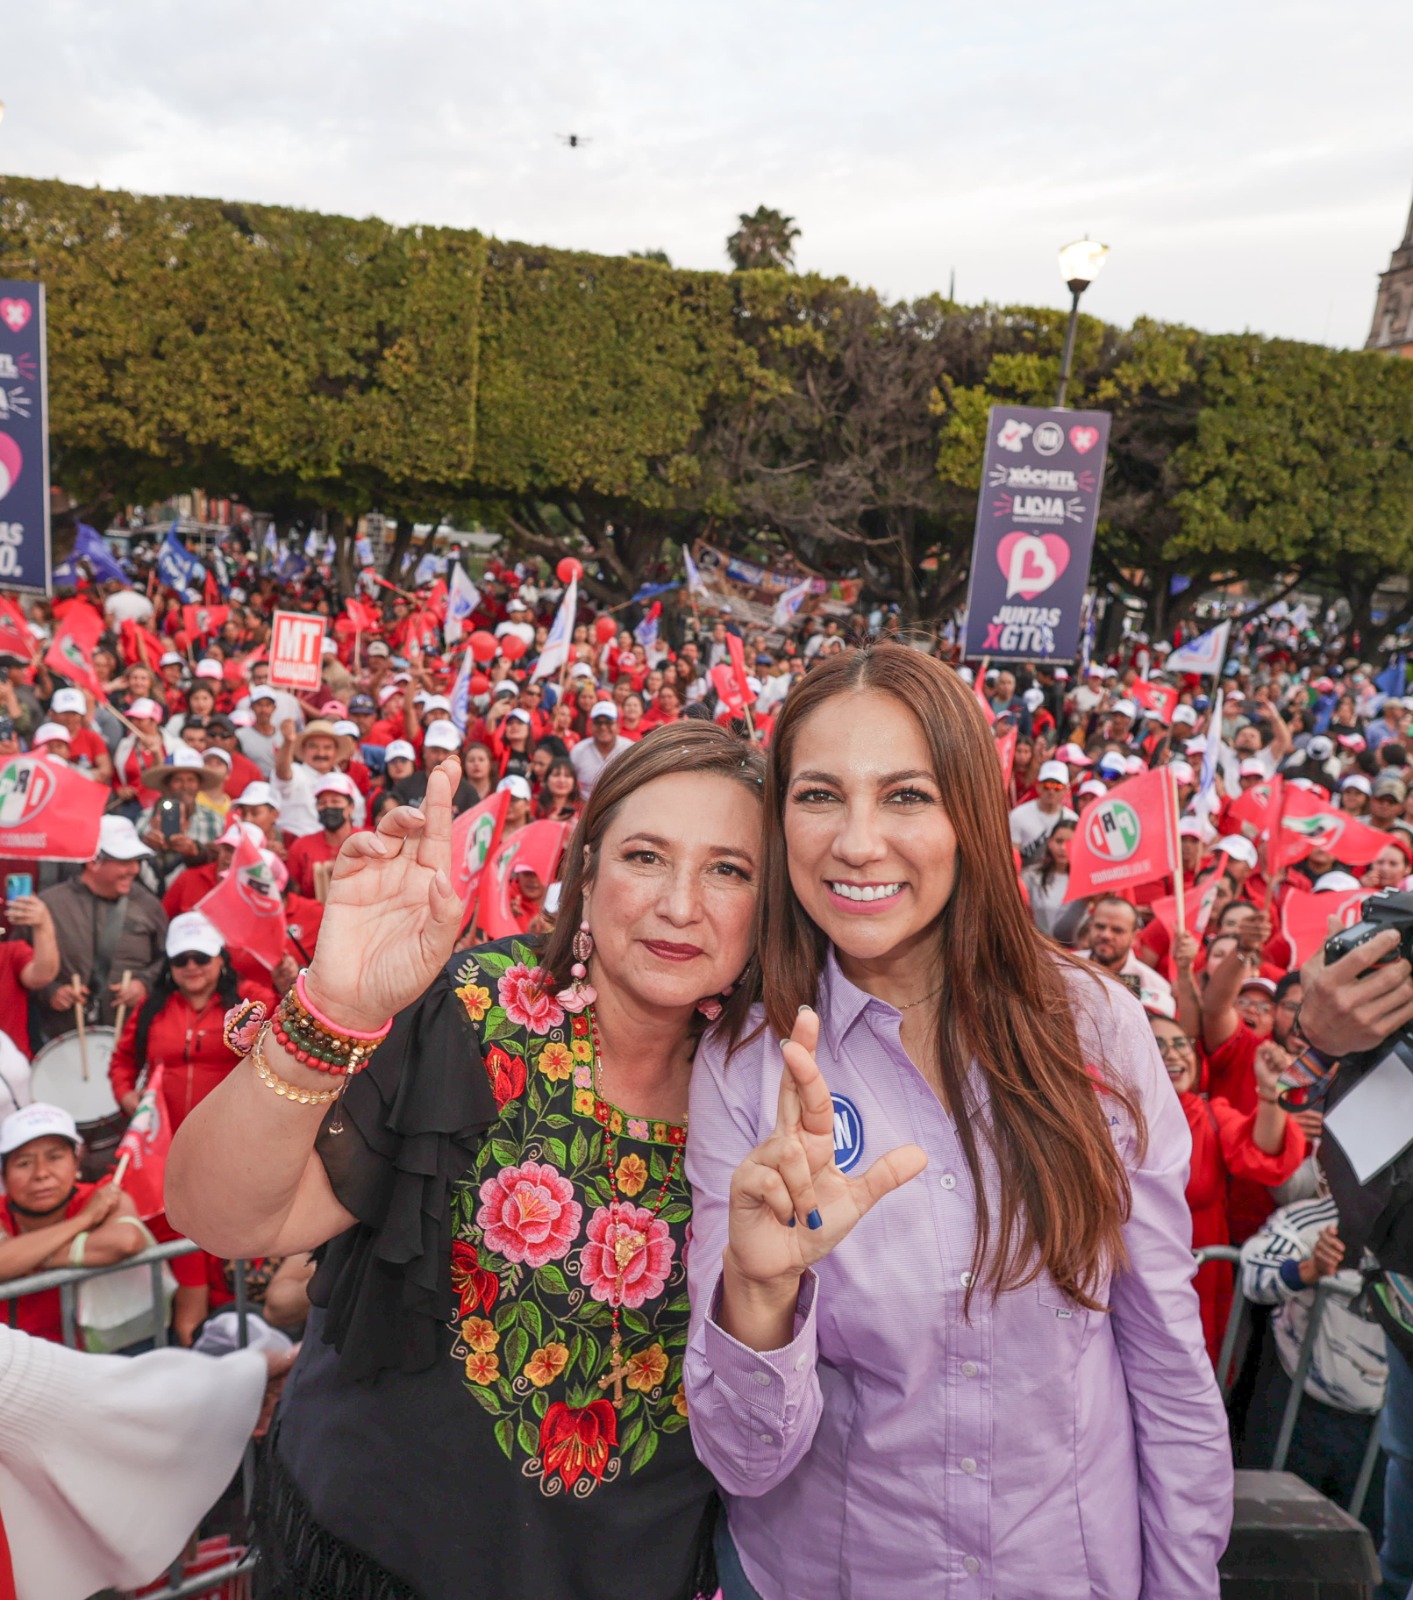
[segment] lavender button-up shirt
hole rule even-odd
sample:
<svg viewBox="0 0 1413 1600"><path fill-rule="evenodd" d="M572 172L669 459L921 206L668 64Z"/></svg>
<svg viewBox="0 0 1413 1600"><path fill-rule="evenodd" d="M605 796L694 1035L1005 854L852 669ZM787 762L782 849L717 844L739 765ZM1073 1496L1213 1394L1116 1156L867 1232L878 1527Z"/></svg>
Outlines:
<svg viewBox="0 0 1413 1600"><path fill-rule="evenodd" d="M821 988L820 1066L835 1098L836 1161L856 1173L894 1145L917 1142L930 1156L925 1173L882 1201L802 1283L791 1345L760 1354L737 1342L713 1321L733 1169L773 1128L782 1063L778 1045L765 1033L726 1062L721 1045L707 1042L693 1072L687 1170L695 1195L689 1270L694 1326L684 1374L696 1449L727 1494L731 1528L747 1574L766 1600L1040 1600L1200 1600L1218 1595L1217 1563L1229 1532L1233 1474L1225 1419L1199 1322L1185 1190L1191 1147L1186 1120L1165 1075L1143 1011L1126 992L1078 972L1068 977L1085 1059L1110 1061L1141 1103L1150 1137L1140 1162L1130 1122L1106 1101L1112 1132L1132 1178L1132 1213L1124 1233L1130 1260L1107 1285L1108 1313L1088 1312L1068 1301L1048 1276L994 1301L983 1291L961 1315L974 1242L974 1195L953 1120L900 1046L900 1012L849 984L831 957ZM1001 1174L985 1153L983 1177L995 1217Z"/></svg>

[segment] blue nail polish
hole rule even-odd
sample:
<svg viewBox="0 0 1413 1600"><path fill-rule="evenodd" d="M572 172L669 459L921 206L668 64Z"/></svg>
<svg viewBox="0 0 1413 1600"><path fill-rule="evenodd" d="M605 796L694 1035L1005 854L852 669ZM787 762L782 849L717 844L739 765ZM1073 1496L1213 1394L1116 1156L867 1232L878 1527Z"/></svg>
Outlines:
<svg viewBox="0 0 1413 1600"><path fill-rule="evenodd" d="M807 1226L814 1231L823 1227L823 1219L818 1209L812 1209L807 1216Z"/></svg>
<svg viewBox="0 0 1413 1600"><path fill-rule="evenodd" d="M788 1226L792 1228L797 1225L797 1221L796 1217L792 1215L789 1220Z"/></svg>

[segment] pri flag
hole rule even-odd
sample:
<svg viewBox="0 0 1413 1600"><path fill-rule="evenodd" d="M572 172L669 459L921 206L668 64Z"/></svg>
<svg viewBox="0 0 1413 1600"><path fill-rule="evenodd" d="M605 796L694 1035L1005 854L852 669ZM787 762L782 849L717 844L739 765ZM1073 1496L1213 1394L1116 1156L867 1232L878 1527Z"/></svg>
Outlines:
<svg viewBox="0 0 1413 1600"><path fill-rule="evenodd" d="M1336 916L1342 928L1353 926L1360 918L1364 902L1373 891L1361 888L1343 891L1311 893L1292 886L1286 893L1280 912L1281 928L1294 953L1294 966L1298 968L1313 956L1327 938L1329 916Z"/></svg>
<svg viewBox="0 0 1413 1600"><path fill-rule="evenodd" d="M1163 669L1170 673L1188 673L1204 676L1215 676L1220 673L1227 651L1231 625L1229 620L1169 653Z"/></svg>
<svg viewBox="0 0 1413 1600"><path fill-rule="evenodd" d="M0 855L18 858L89 862L97 853L100 824L111 791L64 764L33 754L11 756L0 764Z"/></svg>
<svg viewBox="0 0 1413 1600"><path fill-rule="evenodd" d="M1317 849L1327 850L1341 865L1357 870L1369 866L1388 842L1386 835L1346 813L1322 791L1298 787L1278 777L1267 784L1258 785L1231 802L1230 814L1250 836L1268 835L1273 824L1279 828L1279 840L1273 849L1267 840L1267 876L1300 861Z"/></svg>
<svg viewBox="0 0 1413 1600"><path fill-rule="evenodd" d="M492 940L526 932L539 906L539 902L526 902L518 891L515 880L520 873L532 873L546 889L554 879L562 851L573 829L573 823L541 820L518 829L491 858L486 871L476 917L486 938Z"/></svg>
<svg viewBox="0 0 1413 1600"><path fill-rule="evenodd" d="M997 737L994 741L1000 763L1003 785L1009 789L1013 773L1015 752L1018 739L1018 728L1014 725Z"/></svg>
<svg viewBox="0 0 1413 1600"><path fill-rule="evenodd" d="M164 1212L164 1175L171 1142L171 1128L166 1113L163 1095L164 1068L160 1063L148 1078L130 1122L115 1151L116 1161L129 1160L121 1188L133 1201L141 1218L148 1220Z"/></svg>
<svg viewBox="0 0 1413 1600"><path fill-rule="evenodd" d="M66 614L44 656L44 665L99 699L105 692L92 667L93 652L104 630L103 620L87 604L75 604Z"/></svg>
<svg viewBox="0 0 1413 1600"><path fill-rule="evenodd" d="M134 619L126 619L120 623L119 633L120 649L125 665L146 665L156 674L164 648L159 637Z"/></svg>
<svg viewBox="0 0 1413 1600"><path fill-rule="evenodd" d="M256 846L243 834L235 849L230 868L214 888L195 905L220 932L228 948L248 950L263 967L272 971L282 957L286 933L284 909L273 874Z"/></svg>
<svg viewBox="0 0 1413 1600"><path fill-rule="evenodd" d="M34 655L36 640L19 605L7 596L0 596L0 655L11 657L27 665L31 663Z"/></svg>
<svg viewBox="0 0 1413 1600"><path fill-rule="evenodd" d="M451 836L452 864L451 874L453 886L461 897L468 916L474 902L486 861L498 847L509 802L508 792L496 792L480 803L464 812L454 820Z"/></svg>
<svg viewBox="0 0 1413 1600"><path fill-rule="evenodd" d="M345 612L356 633L376 633L381 625L381 615L377 608L369 602L355 598L350 598L345 601Z"/></svg>
<svg viewBox="0 0 1413 1600"><path fill-rule="evenodd" d="M1175 787L1167 768L1160 768L1121 783L1083 813L1069 848L1070 868L1066 901L1118 891L1165 877L1174 871Z"/></svg>
<svg viewBox="0 0 1413 1600"><path fill-rule="evenodd" d="M217 633L227 620L230 609L228 605L189 605L182 607L183 626L193 639L211 636Z"/></svg>
<svg viewBox="0 0 1413 1600"><path fill-rule="evenodd" d="M1139 679L1131 685L1130 694L1139 706L1158 717L1166 725L1171 725L1172 715L1178 701L1179 693L1177 688Z"/></svg>

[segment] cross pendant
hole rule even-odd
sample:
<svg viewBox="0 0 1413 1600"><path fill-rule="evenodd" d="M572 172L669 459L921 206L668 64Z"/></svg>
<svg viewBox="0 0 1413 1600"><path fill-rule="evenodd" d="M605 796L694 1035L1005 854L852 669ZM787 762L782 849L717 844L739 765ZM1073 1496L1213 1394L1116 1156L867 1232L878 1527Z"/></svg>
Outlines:
<svg viewBox="0 0 1413 1600"><path fill-rule="evenodd" d="M616 1409L621 1409L623 1402L623 1380L630 1372L630 1367L621 1360L621 1336L616 1329L612 1336L610 1347L610 1364L608 1370L599 1380L599 1387L605 1390L612 1386L614 1391L612 1399L612 1403Z"/></svg>

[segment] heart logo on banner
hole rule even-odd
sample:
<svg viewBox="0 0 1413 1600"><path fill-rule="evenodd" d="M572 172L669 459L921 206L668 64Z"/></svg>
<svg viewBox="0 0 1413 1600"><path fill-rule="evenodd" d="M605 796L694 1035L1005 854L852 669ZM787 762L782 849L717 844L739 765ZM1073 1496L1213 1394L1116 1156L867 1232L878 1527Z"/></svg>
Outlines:
<svg viewBox="0 0 1413 1600"><path fill-rule="evenodd" d="M20 475L23 459L18 444L8 435L0 431L0 500L6 496Z"/></svg>
<svg viewBox="0 0 1413 1600"><path fill-rule="evenodd" d="M1059 536L1052 534L1041 536L1013 531L1000 541L997 551L998 564L1007 581L1006 599L1019 594L1025 601L1030 601L1053 585L1068 565L1070 553L1067 543Z"/></svg>
<svg viewBox="0 0 1413 1600"><path fill-rule="evenodd" d="M32 308L28 301L11 298L0 299L0 320L13 332L17 333L23 330L30 319Z"/></svg>
<svg viewBox="0 0 1413 1600"><path fill-rule="evenodd" d="M1076 425L1069 430L1069 436L1072 446L1081 454L1086 453L1099 442L1099 433L1096 427Z"/></svg>

